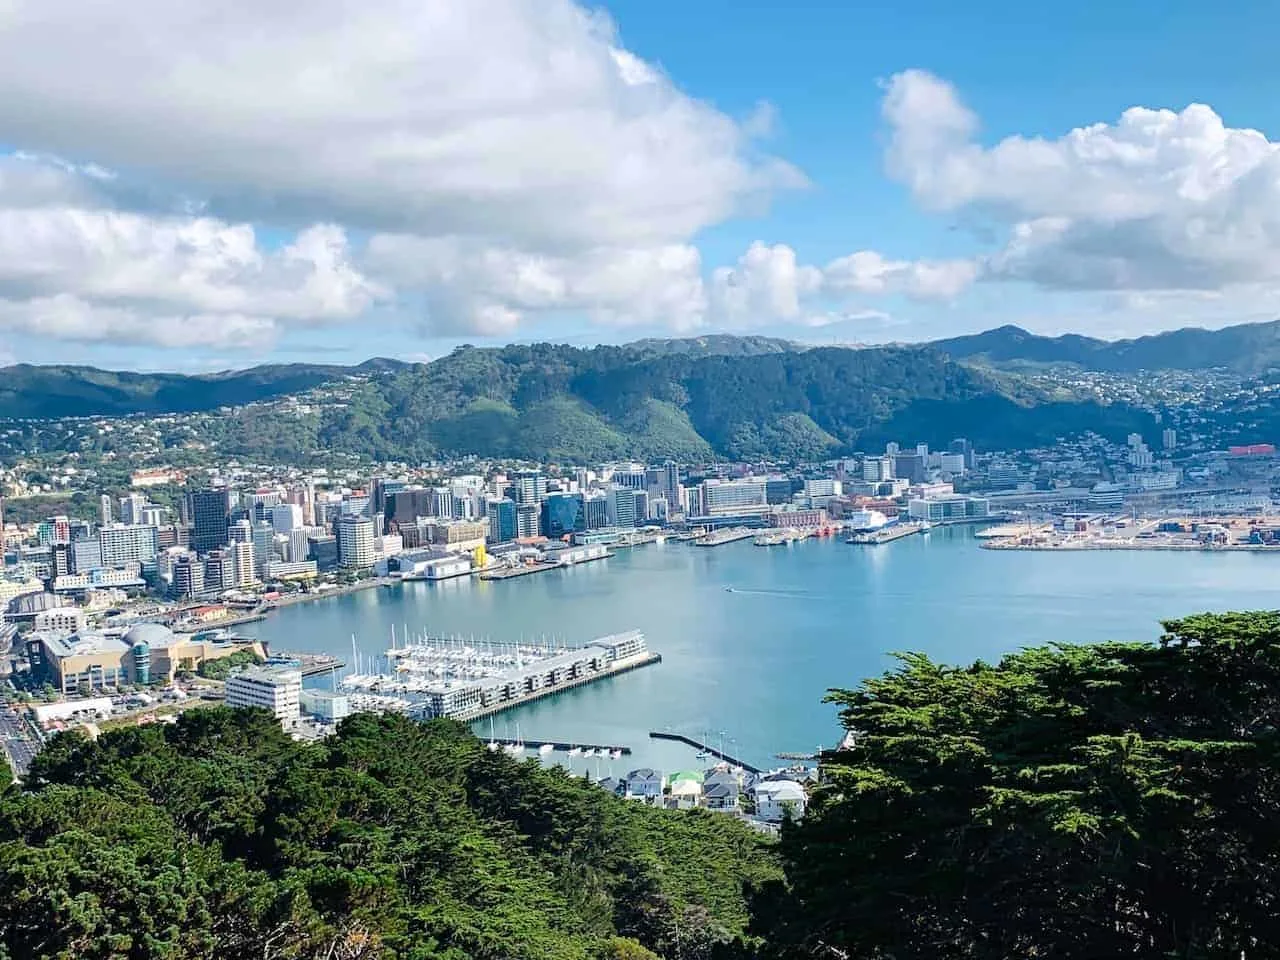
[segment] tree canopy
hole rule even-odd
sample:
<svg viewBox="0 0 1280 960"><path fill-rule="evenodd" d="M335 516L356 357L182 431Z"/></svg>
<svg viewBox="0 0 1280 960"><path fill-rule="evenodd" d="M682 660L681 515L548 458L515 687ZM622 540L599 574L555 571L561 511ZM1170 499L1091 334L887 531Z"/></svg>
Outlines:
<svg viewBox="0 0 1280 960"><path fill-rule="evenodd" d="M901 669L854 689L832 692L855 744L828 757L827 780L802 824L784 833L782 851L788 884L776 887L758 904L757 927L780 956L886 958L1134 957L1245 958L1280 956L1280 767L1277 752L1280 717L1280 613L1200 615L1166 623L1160 644L1112 643L1030 649L990 664L951 669L917 655L903 657Z"/></svg>

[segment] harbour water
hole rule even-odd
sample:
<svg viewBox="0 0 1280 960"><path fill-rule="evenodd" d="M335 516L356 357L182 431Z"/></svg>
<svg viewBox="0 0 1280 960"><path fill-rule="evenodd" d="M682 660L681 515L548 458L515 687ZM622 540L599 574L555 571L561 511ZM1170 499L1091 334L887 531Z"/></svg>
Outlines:
<svg viewBox="0 0 1280 960"><path fill-rule="evenodd" d="M570 742L627 744L636 752L615 767L651 765L670 771L696 764L692 751L676 743L649 740L649 730L669 730L710 742L761 767L778 766L774 753L811 751L840 737L835 710L821 701L828 687L852 686L893 666L892 651L922 651L943 662L963 663L1050 641L1157 638L1160 620L1205 610L1280 608L1280 557L1247 553L1114 552L1030 553L980 550L970 528L935 528L931 533L877 546L851 546L836 539L811 540L763 550L746 540L705 551L672 542L624 550L604 561L500 583L469 579L401 584L284 608L240 631L267 640L275 648L332 654L350 661L353 633L365 658L381 654L390 644L391 629L511 640L543 635L577 643L630 629L641 629L664 662L516 709L495 719L495 733ZM484 720L476 729L487 737L490 725Z"/></svg>

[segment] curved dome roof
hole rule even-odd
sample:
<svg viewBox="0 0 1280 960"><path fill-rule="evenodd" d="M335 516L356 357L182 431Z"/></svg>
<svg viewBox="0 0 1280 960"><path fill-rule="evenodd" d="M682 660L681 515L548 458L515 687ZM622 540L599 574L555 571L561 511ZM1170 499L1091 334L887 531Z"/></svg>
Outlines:
<svg viewBox="0 0 1280 960"><path fill-rule="evenodd" d="M141 642L154 647L167 645L173 640L174 634L168 627L161 624L144 622L135 624L128 629L124 635L124 640L132 646Z"/></svg>

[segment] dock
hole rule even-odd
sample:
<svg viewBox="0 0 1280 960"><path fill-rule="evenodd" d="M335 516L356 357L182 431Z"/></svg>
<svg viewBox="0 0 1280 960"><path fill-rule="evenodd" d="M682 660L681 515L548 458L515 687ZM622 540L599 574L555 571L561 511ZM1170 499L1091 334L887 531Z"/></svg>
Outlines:
<svg viewBox="0 0 1280 960"><path fill-rule="evenodd" d="M538 562L495 570L487 570L479 575L479 579L487 581L512 579L561 568L562 564L555 562Z"/></svg>
<svg viewBox="0 0 1280 960"><path fill-rule="evenodd" d="M650 731L649 736L652 739L680 742L710 755L735 767L739 767L749 773L756 775L762 773L761 769L746 762L686 735L662 731Z"/></svg>
<svg viewBox="0 0 1280 960"><path fill-rule="evenodd" d="M888 525L872 532L855 534L847 539L847 543L862 545L878 545L887 543L913 535L922 533L929 528L922 524L911 522Z"/></svg>
<svg viewBox="0 0 1280 960"><path fill-rule="evenodd" d="M704 547L714 547L755 537L758 531L753 529L745 528L730 528L714 531L693 541L695 546Z"/></svg>

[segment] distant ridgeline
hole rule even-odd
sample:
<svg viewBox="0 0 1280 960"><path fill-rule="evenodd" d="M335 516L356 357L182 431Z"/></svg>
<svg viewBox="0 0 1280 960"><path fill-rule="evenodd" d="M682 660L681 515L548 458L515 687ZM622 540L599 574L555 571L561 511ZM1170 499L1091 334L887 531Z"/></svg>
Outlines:
<svg viewBox="0 0 1280 960"><path fill-rule="evenodd" d="M911 960L1004 960L1017 957L1280 957L1274 893L1280 878L1280 613L1198 615L1167 623L1161 642L1038 648L958 669L907 655L898 670L832 695L850 735L823 759L824 774L800 823L784 822L779 843L766 840L731 813L651 808L565 773L490 750L457 723L362 715L345 720L336 735L318 743L295 743L265 711L190 710L175 723L109 731L93 743L74 733L57 736L34 760L28 782L0 795L0 958L346 958L350 960L825 960L836 957Z"/></svg>
<svg viewBox="0 0 1280 960"><path fill-rule="evenodd" d="M204 377L112 373L84 368L8 367L0 381L0 417L44 417L196 411L274 400L313 390L309 413L250 406L201 427L225 454L284 458L322 449L396 460L468 454L550 461L597 461L622 457L653 459L816 459L903 438L937 445L963 435L987 450L1031 446L1091 430L1111 437L1151 429L1150 414L1124 404L1050 395L1009 373L994 374L962 364L929 347L829 348L797 349L784 341L725 336L583 349L542 344L486 349L465 347L424 366L375 359L357 367L275 366ZM342 382L342 404L326 404L324 385Z"/></svg>

